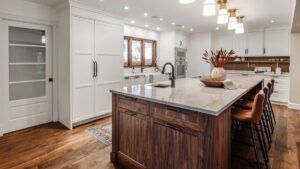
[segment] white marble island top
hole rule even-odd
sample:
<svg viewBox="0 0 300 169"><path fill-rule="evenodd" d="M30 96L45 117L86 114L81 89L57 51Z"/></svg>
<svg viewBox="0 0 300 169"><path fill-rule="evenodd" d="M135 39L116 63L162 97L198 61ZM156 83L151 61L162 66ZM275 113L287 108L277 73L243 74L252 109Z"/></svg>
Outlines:
<svg viewBox="0 0 300 169"><path fill-rule="evenodd" d="M261 82L263 81L264 77L229 77L233 82L239 86L238 89L230 90L222 88L213 88L207 87L202 84L198 78L190 78L180 79L176 80L176 88L167 87L169 88L161 88L153 87L149 84L145 85L134 85L130 87L125 87L118 89L111 90L112 93L123 95L148 101L167 105L185 109L199 112L215 116L219 115L244 95ZM165 82L161 82L158 84L170 84L170 81L166 81Z"/></svg>

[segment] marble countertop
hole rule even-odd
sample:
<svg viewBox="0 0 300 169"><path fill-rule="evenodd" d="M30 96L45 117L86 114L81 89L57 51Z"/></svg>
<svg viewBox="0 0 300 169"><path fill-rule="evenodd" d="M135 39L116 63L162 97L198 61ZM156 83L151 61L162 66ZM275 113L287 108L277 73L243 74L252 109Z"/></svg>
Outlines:
<svg viewBox="0 0 300 169"><path fill-rule="evenodd" d="M152 102L159 103L167 105L199 112L215 116L219 115L245 94L262 81L263 81L264 77L254 76L256 77L246 77L242 76L240 77L229 77L233 82L239 86L238 89L232 90L221 88L213 88L207 87L202 84L198 78L194 78L176 79L176 88L160 88L152 87L151 84L141 85L134 85L129 87L125 87L118 89L111 90L111 92L122 95L136 98ZM170 81L159 82L165 84L170 84Z"/></svg>
<svg viewBox="0 0 300 169"><path fill-rule="evenodd" d="M249 75L264 76L279 77L289 77L289 73L284 72L280 75L277 75L273 72L257 73L253 72L255 71L251 71L235 70L226 70L226 73L229 74L245 74Z"/></svg>
<svg viewBox="0 0 300 169"><path fill-rule="evenodd" d="M127 73L122 76L127 77L142 76L157 75L161 75L161 72L145 72L143 73Z"/></svg>

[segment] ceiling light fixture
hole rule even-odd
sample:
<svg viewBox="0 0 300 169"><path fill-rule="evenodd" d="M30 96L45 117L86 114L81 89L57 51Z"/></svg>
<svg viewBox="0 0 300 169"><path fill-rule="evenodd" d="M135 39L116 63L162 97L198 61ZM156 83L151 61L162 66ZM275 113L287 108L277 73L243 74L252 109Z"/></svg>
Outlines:
<svg viewBox="0 0 300 169"><path fill-rule="evenodd" d="M135 24L135 20L131 20L130 22L131 24Z"/></svg>
<svg viewBox="0 0 300 169"><path fill-rule="evenodd" d="M162 29L159 27L157 27L156 30L160 31Z"/></svg>
<svg viewBox="0 0 300 169"><path fill-rule="evenodd" d="M195 0L179 0L179 3L184 4L189 4L195 2Z"/></svg>
<svg viewBox="0 0 300 169"><path fill-rule="evenodd" d="M203 12L203 16L212 16L216 14L216 1L214 0L204 0Z"/></svg>
<svg viewBox="0 0 300 169"><path fill-rule="evenodd" d="M165 19L161 18L158 20L162 21Z"/></svg>
<svg viewBox="0 0 300 169"><path fill-rule="evenodd" d="M218 19L217 23L220 24L227 24L228 22L228 18L227 5L226 7L227 0L221 0L217 3L219 4Z"/></svg>
<svg viewBox="0 0 300 169"><path fill-rule="evenodd" d="M129 6L124 6L124 10L129 10Z"/></svg>
<svg viewBox="0 0 300 169"><path fill-rule="evenodd" d="M143 25L147 28L150 26L147 24Z"/></svg>
<svg viewBox="0 0 300 169"><path fill-rule="evenodd" d="M244 16L237 16L237 26L235 30L235 33L238 34L243 34L244 32L244 26L243 22Z"/></svg>
<svg viewBox="0 0 300 169"><path fill-rule="evenodd" d="M193 32L195 30L192 28L190 28L190 31Z"/></svg>
<svg viewBox="0 0 300 169"><path fill-rule="evenodd" d="M275 21L273 19L269 22L274 23Z"/></svg>
<svg viewBox="0 0 300 169"><path fill-rule="evenodd" d="M177 23L173 22L170 24L174 25Z"/></svg>
<svg viewBox="0 0 300 169"><path fill-rule="evenodd" d="M185 25L182 25L182 29L186 28L185 27Z"/></svg>
<svg viewBox="0 0 300 169"><path fill-rule="evenodd" d="M217 27L214 29L219 30L219 27Z"/></svg>
<svg viewBox="0 0 300 169"><path fill-rule="evenodd" d="M148 15L147 11L146 13L145 11L144 16L147 17Z"/></svg>
<svg viewBox="0 0 300 169"><path fill-rule="evenodd" d="M237 21L236 14L237 9L231 9L229 10L228 11L230 16L229 17L228 30L232 30L236 29L237 25Z"/></svg>

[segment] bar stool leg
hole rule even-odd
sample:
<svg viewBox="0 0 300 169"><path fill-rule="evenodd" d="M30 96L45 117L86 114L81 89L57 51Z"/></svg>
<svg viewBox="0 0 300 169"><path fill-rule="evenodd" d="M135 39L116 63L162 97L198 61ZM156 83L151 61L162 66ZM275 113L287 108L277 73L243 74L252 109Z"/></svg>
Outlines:
<svg viewBox="0 0 300 169"><path fill-rule="evenodd" d="M274 123L272 117L271 112L268 106L266 106L266 110L265 111L268 119L267 119L269 123L268 124L270 127L273 134L274 128Z"/></svg>
<svg viewBox="0 0 300 169"><path fill-rule="evenodd" d="M276 120L273 108L271 103L269 99L268 101L268 105L271 111L272 116L274 120L275 125L276 124Z"/></svg>
<svg viewBox="0 0 300 169"><path fill-rule="evenodd" d="M251 124L250 124L252 139L253 147L255 152L256 162L257 168L260 169L261 169L260 160L259 161L259 156L256 145L256 141L254 133L253 125Z"/></svg>
<svg viewBox="0 0 300 169"><path fill-rule="evenodd" d="M271 146L272 141L271 136L271 129L269 127L267 119L265 118L265 114L262 118L262 122L264 127L264 129L266 133L269 145L269 149Z"/></svg>
<svg viewBox="0 0 300 169"><path fill-rule="evenodd" d="M264 139L263 132L264 131L259 132L258 126L255 124L255 128L258 138L259 143L261 148L264 160L266 167L266 169L269 169L269 161L267 153L265 146L265 145L262 141L262 139L263 137ZM261 138L260 132L262 134L262 137L262 138Z"/></svg>

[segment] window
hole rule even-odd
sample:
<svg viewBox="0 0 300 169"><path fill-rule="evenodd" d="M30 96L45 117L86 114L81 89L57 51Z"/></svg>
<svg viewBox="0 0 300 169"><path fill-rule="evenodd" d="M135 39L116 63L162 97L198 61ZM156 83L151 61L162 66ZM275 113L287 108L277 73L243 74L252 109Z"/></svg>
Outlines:
<svg viewBox="0 0 300 169"><path fill-rule="evenodd" d="M137 38L131 37L125 37L124 40L124 51L123 55L124 59L124 66L126 67L130 67L141 66L141 64L144 66L152 67L156 66L156 41L144 39Z"/></svg>

